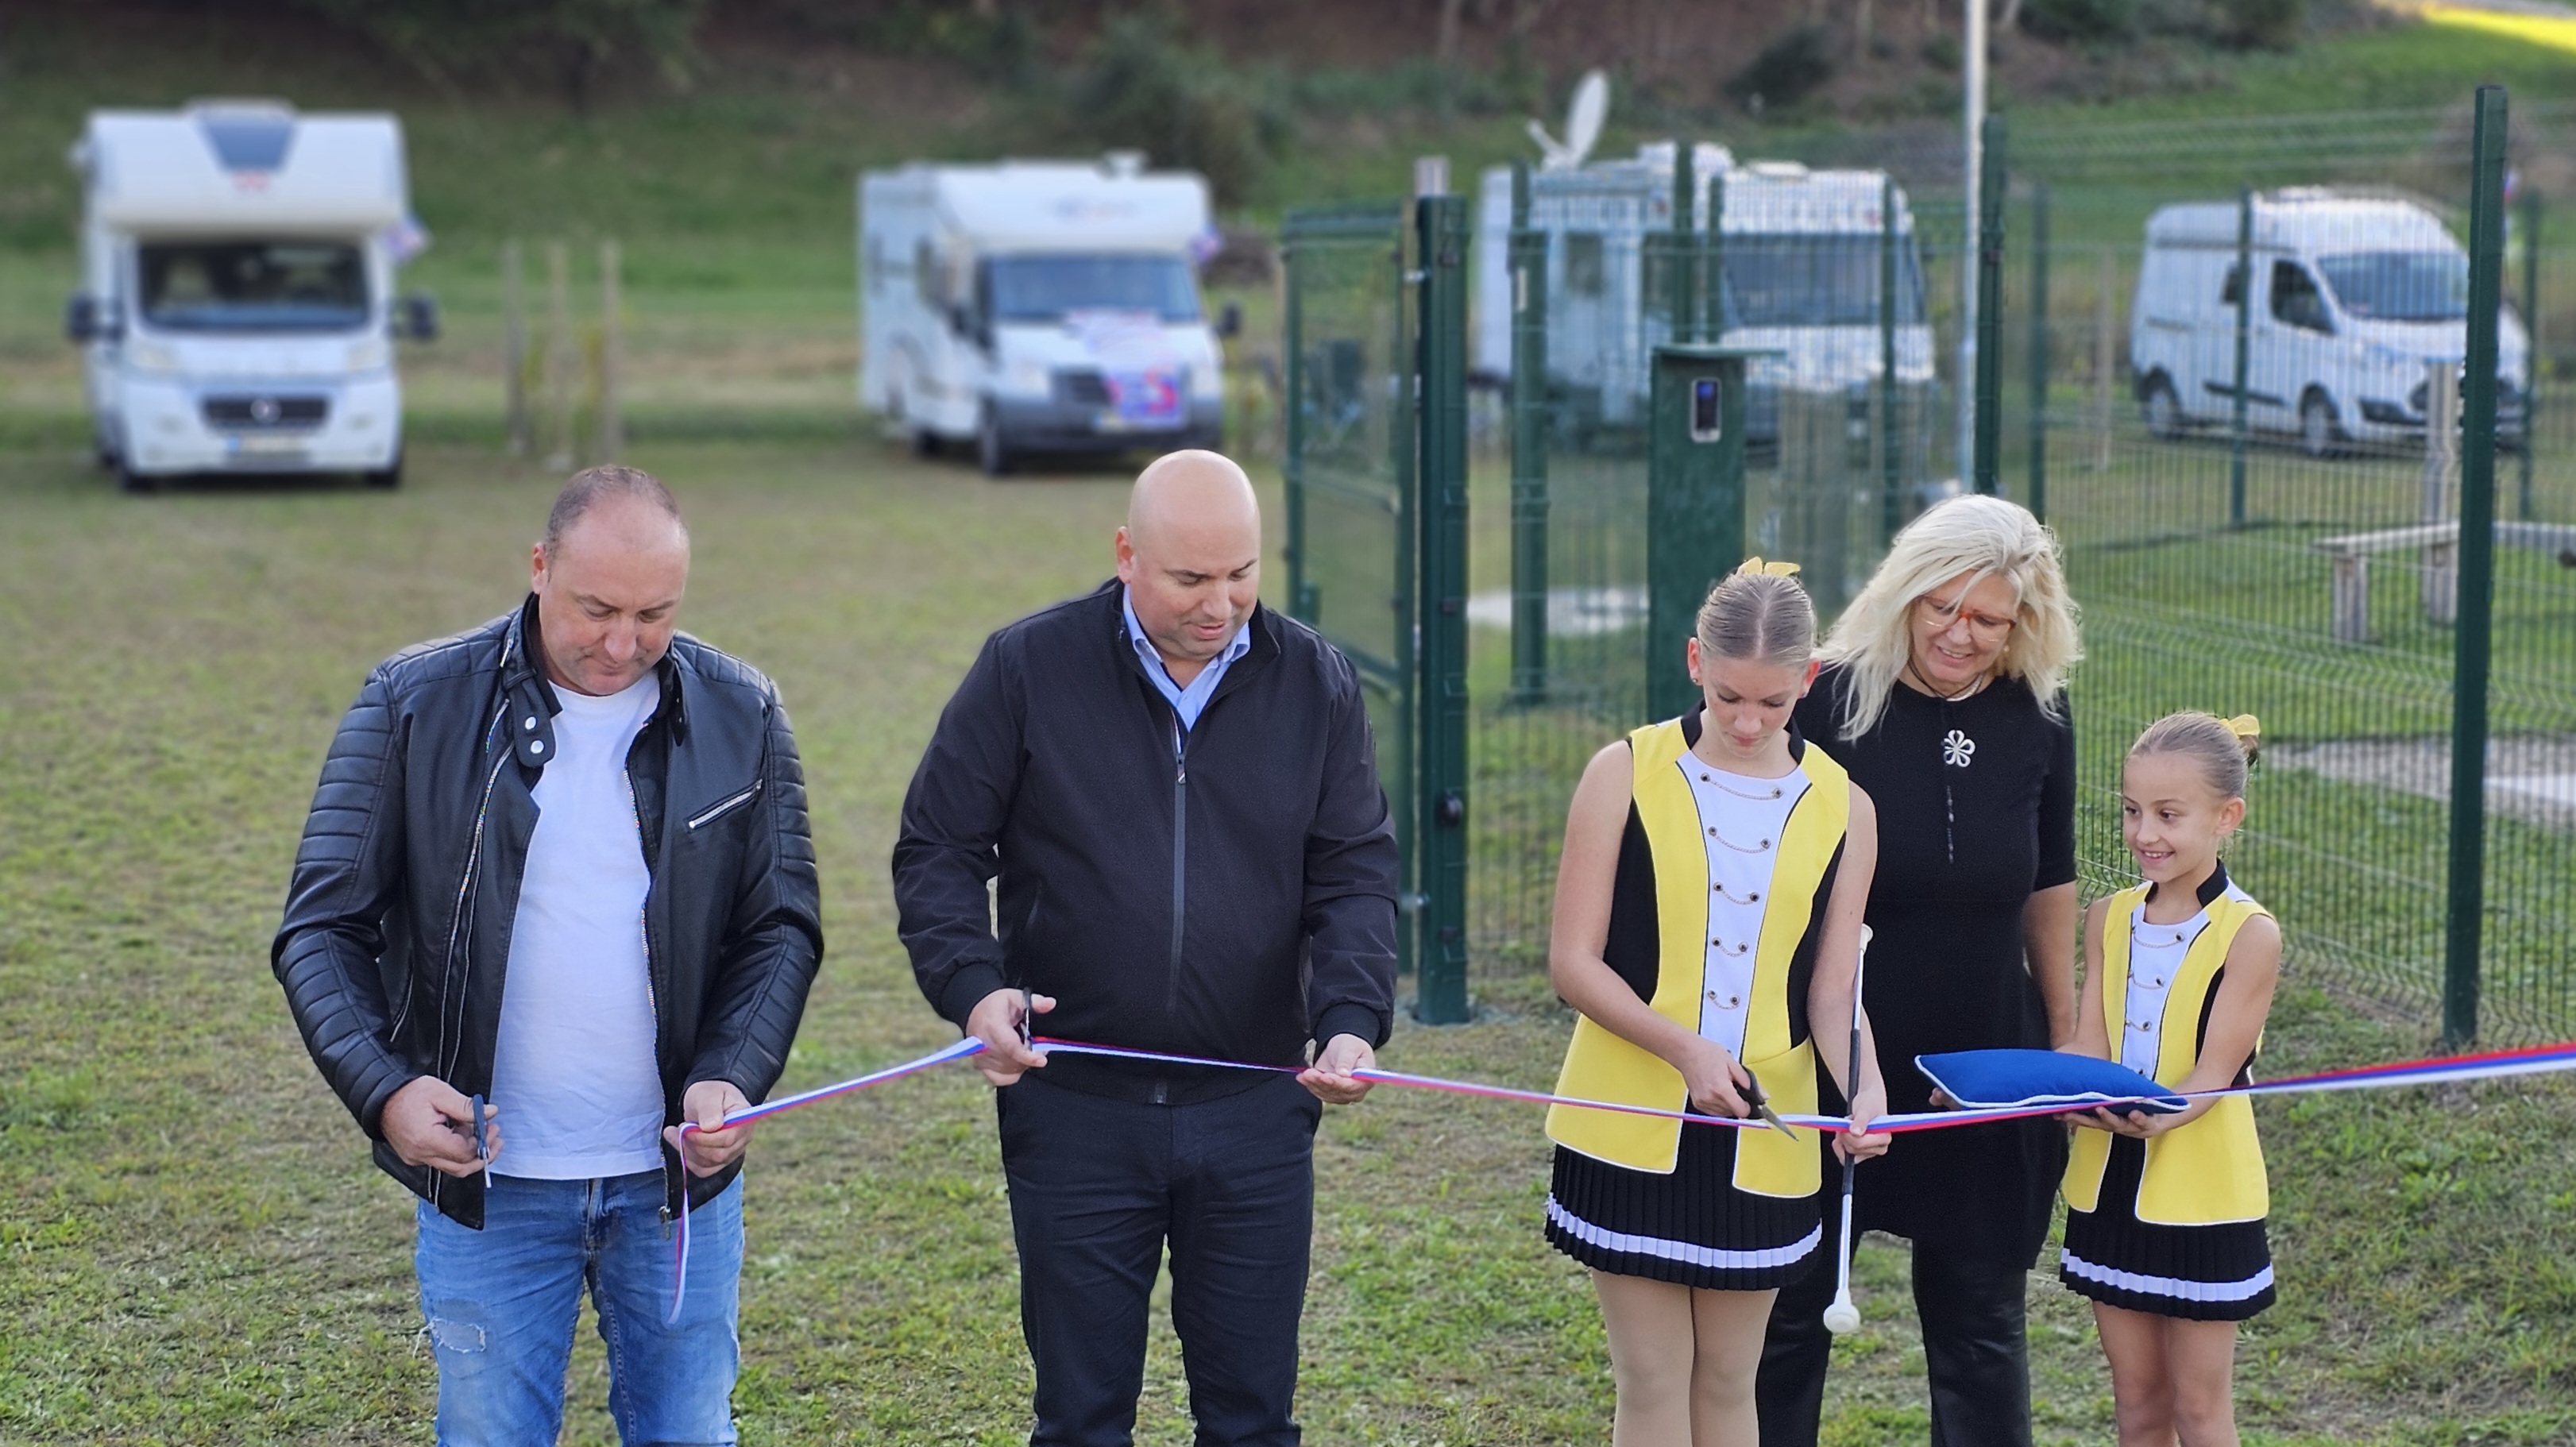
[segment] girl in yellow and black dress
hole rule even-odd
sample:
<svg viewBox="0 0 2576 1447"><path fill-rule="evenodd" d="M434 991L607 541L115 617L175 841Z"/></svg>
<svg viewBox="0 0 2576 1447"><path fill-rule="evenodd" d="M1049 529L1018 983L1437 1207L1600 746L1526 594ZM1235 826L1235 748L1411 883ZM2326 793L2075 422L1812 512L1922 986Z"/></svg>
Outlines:
<svg viewBox="0 0 2576 1447"><path fill-rule="evenodd" d="M2061 1264L2063 1283L2092 1300L2113 1384L2122 1447L2234 1447L2231 1374L2237 1323L2270 1306L2276 1293L2264 1227L2269 1195L2250 1099L2232 1095L2163 1115L2096 1110L2078 1137L2063 1187L2069 1208ZM2074 1050L2120 1062L2181 1093L2215 1090L2246 1082L2277 978L2281 938L2271 914L2227 879L2219 848L2241 823L2255 721L2183 712L2157 721L2133 744L2122 773L2123 834L2144 882L2095 902L2084 926L2088 966Z"/></svg>
<svg viewBox="0 0 2576 1447"><path fill-rule="evenodd" d="M1551 937L1551 980L1581 1017L1557 1087L1560 1095L1746 1118L1756 1081L1778 1114L1816 1111L1818 1059L1847 1088L1855 966L1877 837L1869 800L1831 759L1788 727L1792 707L1815 678L1813 606L1786 566L1753 561L1710 591L1685 658L1703 701L1683 717L1640 729L1592 759L1571 803ZM1775 1290L1832 1254L1821 1233L1822 1162L1815 1137L1557 1106L1547 1124L1558 1147L1547 1208L1547 1239L1592 1270L1608 1330L1617 1394L1614 1445L1752 1446L1757 1437L1752 1387ZM1884 1093L1867 1050L1851 1113L1862 1124L1884 1112ZM1864 1157L1887 1148L1885 1134L1841 1137L1841 1148Z"/></svg>

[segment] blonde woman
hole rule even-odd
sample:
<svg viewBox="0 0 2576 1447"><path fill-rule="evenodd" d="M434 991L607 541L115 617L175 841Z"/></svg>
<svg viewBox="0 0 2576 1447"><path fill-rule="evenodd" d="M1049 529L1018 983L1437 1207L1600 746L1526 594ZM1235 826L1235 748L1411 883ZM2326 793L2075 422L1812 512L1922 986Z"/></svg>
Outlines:
<svg viewBox="0 0 2576 1447"><path fill-rule="evenodd" d="M1996 497L1966 496L1940 504L1911 523L1820 648L1827 665L1795 713L1799 731L1834 754L1879 810L1881 849L1865 913L1873 935L1865 998L1890 1111L1929 1109L1929 1085L1911 1063L1917 1054L1978 1048L2062 1046L2075 1036L2074 746L2061 693L2081 646L2055 538L2025 509ZM2042 1120L1921 1133L1861 1175L1854 1225L1908 1238L1931 1392L1932 1441L2013 1447L2031 1440L2023 1310L2025 1278L2044 1239L2067 1152L2063 1125ZM1814 1444L1831 1346L1820 1319L1833 1289L1829 1272L1784 1287L1771 1319L1758 1390L1765 1447Z"/></svg>

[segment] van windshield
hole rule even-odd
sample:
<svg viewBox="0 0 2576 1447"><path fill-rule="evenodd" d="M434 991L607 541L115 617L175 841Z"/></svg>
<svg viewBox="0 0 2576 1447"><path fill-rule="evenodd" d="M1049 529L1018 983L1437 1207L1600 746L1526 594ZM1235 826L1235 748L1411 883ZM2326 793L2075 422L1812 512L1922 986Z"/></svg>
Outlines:
<svg viewBox="0 0 2576 1447"><path fill-rule="evenodd" d="M1201 315L1194 279L1187 265L1177 256L1060 254L1004 257L991 260L984 273L989 317L1002 322L1047 322L1081 311L1148 312L1167 322L1195 322Z"/></svg>
<svg viewBox="0 0 2576 1447"><path fill-rule="evenodd" d="M150 325L167 329L202 331L344 331L365 326L370 315L363 257L353 243L297 242L147 243L139 251L141 314Z"/></svg>
<svg viewBox="0 0 2576 1447"><path fill-rule="evenodd" d="M2346 253L2319 257L2319 267L2344 310L2356 318L2404 322L2457 322L2465 319L2467 298L2467 260L2464 254L2436 251Z"/></svg>
<svg viewBox="0 0 2576 1447"><path fill-rule="evenodd" d="M1724 237L1722 265L1727 294L1727 327L1875 326L1879 324L1880 236L1873 233L1728 234ZM1923 284L1914 248L1910 243L1898 247L1897 322L1918 325L1924 320Z"/></svg>

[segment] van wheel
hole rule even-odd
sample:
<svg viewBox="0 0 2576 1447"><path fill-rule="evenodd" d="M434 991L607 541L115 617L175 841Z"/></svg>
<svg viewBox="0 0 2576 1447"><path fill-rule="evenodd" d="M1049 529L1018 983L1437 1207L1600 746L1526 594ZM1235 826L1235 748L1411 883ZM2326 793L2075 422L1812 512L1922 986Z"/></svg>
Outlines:
<svg viewBox="0 0 2576 1447"><path fill-rule="evenodd" d="M909 429L908 436L911 455L921 459L933 459L941 454L941 440L938 435L927 428L915 426Z"/></svg>
<svg viewBox="0 0 2576 1447"><path fill-rule="evenodd" d="M384 469L364 471L361 475L361 481L367 487L379 489L397 489L402 482L403 462L402 454L398 452Z"/></svg>
<svg viewBox="0 0 2576 1447"><path fill-rule="evenodd" d="M2142 397L2142 410L2146 428L2152 437L2165 441L2177 440L2184 434L2186 423L2170 380L2160 373L2150 377Z"/></svg>
<svg viewBox="0 0 2576 1447"><path fill-rule="evenodd" d="M1013 457L1005 442L996 410L988 404L981 412L977 436L977 459L982 472L987 476L996 477L1007 475L1012 469Z"/></svg>
<svg viewBox="0 0 2576 1447"><path fill-rule="evenodd" d="M2301 449L2310 459L2327 460L2339 455L2344 439L2332 402L2322 393L2312 389L2302 399L2299 415Z"/></svg>
<svg viewBox="0 0 2576 1447"><path fill-rule="evenodd" d="M127 461L120 456L113 461L112 465L120 491L129 494L148 494L159 491L160 481L157 477L135 471Z"/></svg>

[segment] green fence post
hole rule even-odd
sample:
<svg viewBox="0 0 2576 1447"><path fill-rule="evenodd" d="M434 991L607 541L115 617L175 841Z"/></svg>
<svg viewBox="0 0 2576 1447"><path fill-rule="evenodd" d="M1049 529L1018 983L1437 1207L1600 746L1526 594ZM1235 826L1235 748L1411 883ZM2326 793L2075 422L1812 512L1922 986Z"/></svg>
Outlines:
<svg viewBox="0 0 2576 1447"><path fill-rule="evenodd" d="M1671 340L1687 343L1696 339L1698 318L1695 269L1699 252L1695 211L1698 197L1691 143L1677 138L1671 184L1673 238L1668 269L1672 323Z"/></svg>
<svg viewBox="0 0 2576 1447"><path fill-rule="evenodd" d="M1305 576L1304 400L1306 383L1301 319L1300 248L1292 238L1282 246L1285 420L1283 483L1286 535L1282 553L1288 571L1287 607L1291 615L1312 627L1317 622L1315 601Z"/></svg>
<svg viewBox="0 0 2576 1447"><path fill-rule="evenodd" d="M2000 330L2002 311L2002 270L2005 249L2006 129L2004 117L1990 114L1983 122L1981 137L1977 319L1976 394L1973 449L1973 491L1990 495L1999 492Z"/></svg>
<svg viewBox="0 0 2576 1447"><path fill-rule="evenodd" d="M1648 610L1646 688L1650 717L1661 719L1683 714L1700 695L1684 669L1685 643L1694 633L1697 612L1711 584L1744 557L1746 358L1772 354L1704 344L1655 347L1651 359L1648 453Z"/></svg>
<svg viewBox="0 0 2576 1447"><path fill-rule="evenodd" d="M2044 522L2046 515L2046 468L2045 453L2050 355L2048 332L2049 286L2049 229L2050 191L2045 183L2035 186L2032 199L2030 334L2030 403L2027 507Z"/></svg>
<svg viewBox="0 0 2576 1447"><path fill-rule="evenodd" d="M1464 197L1427 196L1417 202L1419 289L1420 530L1419 625L1422 647L1418 713L1422 741L1419 765L1420 885L1423 901L1416 1014L1423 1023L1459 1023L1469 1018L1466 982L1466 845L1467 736L1466 621L1468 487L1466 390L1468 206Z"/></svg>
<svg viewBox="0 0 2576 1447"><path fill-rule="evenodd" d="M1548 434L1547 383L1548 233L1530 227L1531 177L1527 162L1513 167L1512 229L1507 243L1512 282L1511 429L1512 642L1511 701L1532 706L1547 696L1548 500L1547 458Z"/></svg>
<svg viewBox="0 0 2576 1447"><path fill-rule="evenodd" d="M2502 186L2507 134L2507 96L2502 85L2478 87L2474 128L2467 334L2461 447L2457 609L2455 627L2455 707L2452 735L2447 945L2445 960L2443 1035L2447 1045L2464 1046L2477 1035L2484 894L2485 761L2494 537L2494 462L2504 221Z"/></svg>
<svg viewBox="0 0 2576 1447"><path fill-rule="evenodd" d="M1714 343L1724 341L1724 254L1725 177L1722 169L1710 178L1707 194L1707 220L1701 242L1704 259L1704 276L1702 282L1700 339Z"/></svg>
<svg viewBox="0 0 2576 1447"><path fill-rule="evenodd" d="M1901 477L1903 434L1898 373L1898 245L1896 184L1890 176L1882 183L1879 273L1879 310L1881 380L1881 471L1880 546L1889 545L1902 523Z"/></svg>
<svg viewBox="0 0 2576 1447"><path fill-rule="evenodd" d="M2523 211L2524 274L2521 300L2527 339L2522 415L2523 422L2518 463L2517 516L2527 522L2535 519L2534 476L2536 443L2539 428L2538 389L2545 367L2542 347L2539 293L2539 254L2542 212L2541 195L2535 187L2525 192Z"/></svg>
<svg viewBox="0 0 2576 1447"><path fill-rule="evenodd" d="M2245 524L2247 511L2247 469L2250 440L2248 394L2251 296L2254 289L2251 261L2255 198L2252 188L2241 190L2236 266L2236 298L2233 343L2232 404L2232 432L2229 483L2230 525L2238 528Z"/></svg>

